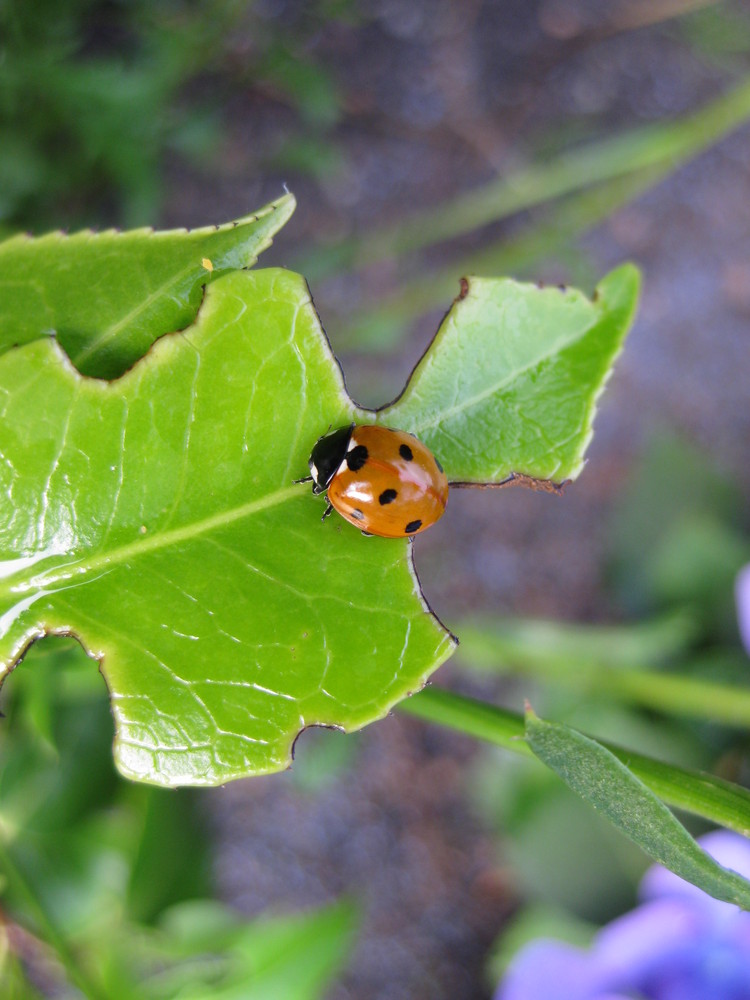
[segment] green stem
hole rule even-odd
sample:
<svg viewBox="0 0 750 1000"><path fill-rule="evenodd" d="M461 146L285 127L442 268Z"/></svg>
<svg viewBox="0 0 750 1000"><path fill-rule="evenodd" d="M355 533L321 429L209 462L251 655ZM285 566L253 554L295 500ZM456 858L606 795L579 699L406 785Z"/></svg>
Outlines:
<svg viewBox="0 0 750 1000"><path fill-rule="evenodd" d="M0 836L0 866L13 890L23 900L47 942L54 950L73 984L90 1000L109 1000L103 989L91 980L78 961L65 936L59 929L37 895L31 883L12 855L11 851Z"/></svg>
<svg viewBox="0 0 750 1000"><path fill-rule="evenodd" d="M702 772L667 764L604 742L606 747L667 804L750 836L750 792L732 783ZM407 714L453 729L524 755L532 756L524 738L525 725L523 717L507 710L435 687L429 687L400 703L398 708Z"/></svg>

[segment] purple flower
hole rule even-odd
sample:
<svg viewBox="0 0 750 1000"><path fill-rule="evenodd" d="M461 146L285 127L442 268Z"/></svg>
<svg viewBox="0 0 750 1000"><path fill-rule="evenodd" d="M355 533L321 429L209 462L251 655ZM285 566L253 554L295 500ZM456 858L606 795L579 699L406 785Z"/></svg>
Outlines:
<svg viewBox="0 0 750 1000"><path fill-rule="evenodd" d="M739 572L736 580L735 587L738 621L740 636L747 652L750 657L750 563Z"/></svg>
<svg viewBox="0 0 750 1000"><path fill-rule="evenodd" d="M640 888L643 904L601 929L587 950L550 940L538 940L520 950L513 959L494 1000L678 1000L750 1000L750 913L714 899L659 865L647 871ZM750 878L750 842L738 835L719 830L700 839L701 846L722 865Z"/></svg>

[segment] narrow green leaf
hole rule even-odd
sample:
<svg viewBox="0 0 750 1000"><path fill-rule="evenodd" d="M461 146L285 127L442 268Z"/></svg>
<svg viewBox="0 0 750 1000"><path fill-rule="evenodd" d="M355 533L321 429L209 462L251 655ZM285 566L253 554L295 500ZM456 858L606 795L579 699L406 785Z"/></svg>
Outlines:
<svg viewBox="0 0 750 1000"><path fill-rule="evenodd" d="M508 217L518 212L606 180L637 172L665 167L674 169L743 124L750 115L750 79L744 78L732 89L696 112L675 120L655 123L565 152L550 161L534 164L510 176L504 175L477 189L463 193L444 204L411 216L379 231L369 232L366 238L345 243L337 248L332 260L340 271L345 266L361 268L387 257L411 255L424 248L450 239ZM322 277L323 269L318 267L317 276Z"/></svg>
<svg viewBox="0 0 750 1000"><path fill-rule="evenodd" d="M156 232L148 229L94 233L86 231L69 236L56 232L34 239L21 234L0 243L0 353L43 336L54 334L80 372L100 378L116 378L142 357L159 336L187 327L195 319L202 295L202 287L229 270L250 267L294 211L295 199L289 194L255 213L224 225L192 230Z"/></svg>
<svg viewBox="0 0 750 1000"><path fill-rule="evenodd" d="M510 237L504 237L481 249L454 260L442 268L430 268L422 273L411 276L408 284L384 295L354 316L333 315L338 327L337 340L358 349L375 352L390 350L403 336L403 332L414 319L434 308L436 302L448 302L455 293L456 274L513 274L519 277L532 277L539 272L540 264L562 254L569 260L571 251L581 236L646 191L670 172L670 166L666 165L623 177L570 196L550 209L540 221Z"/></svg>
<svg viewBox="0 0 750 1000"><path fill-rule="evenodd" d="M706 773L668 764L607 743L607 748L665 802L679 809L715 822L750 837L750 792L744 788ZM530 755L531 751L524 738L524 719L516 713L436 687L429 687L399 704L399 710L429 722L436 723L523 755Z"/></svg>
<svg viewBox="0 0 750 1000"><path fill-rule="evenodd" d="M750 724L750 687L710 681L708 671L704 676L644 669L687 650L696 630L695 618L678 615L657 621L617 626L586 626L546 621L468 621L457 628L461 638L461 660L466 667L498 674L519 674L538 678L591 694L602 695L663 712L669 715L703 719L713 723L747 728Z"/></svg>
<svg viewBox="0 0 750 1000"><path fill-rule="evenodd" d="M382 257L408 253L412 260L416 250L510 216L522 210L546 203L543 217L529 228L470 255L457 258L441 270L432 267L417 275L411 268L408 283L377 299L370 308L354 317L341 318L342 336L359 349L387 350L410 322L453 294L456 274L499 273L527 274L531 265L575 244L578 236L636 198L746 121L750 111L750 80L746 80L694 114L675 121L662 122L570 151L547 163L533 164L513 176L506 176L431 209L427 218L413 216L378 233L368 232L366 239L340 244L303 261L299 266L310 277L319 279L336 270L360 268Z"/></svg>
<svg viewBox="0 0 750 1000"><path fill-rule="evenodd" d="M380 422L412 431L438 454L451 480L477 483L502 481L515 472L556 482L576 478L582 467L584 454L591 437L596 404L633 319L639 293L639 273L633 265L623 265L602 280L592 300L576 289L544 288L507 279L473 278L446 317L430 350L423 356L401 398L377 414Z"/></svg>
<svg viewBox="0 0 750 1000"><path fill-rule="evenodd" d="M600 743L562 724L545 722L529 711L526 715L526 739L534 754L561 777L567 785L600 812L653 859L714 897L750 910L750 883L736 873L722 867L703 851L669 810L632 771Z"/></svg>
<svg viewBox="0 0 750 1000"><path fill-rule="evenodd" d="M573 673L580 668L621 670L625 668L655 666L685 654L696 637L697 627L692 615L682 611L649 620L615 625L581 624L542 619L501 618L496 616L468 618L461 623L462 658L487 671L504 671L515 663L542 671L549 663L549 674L556 674L560 671Z"/></svg>

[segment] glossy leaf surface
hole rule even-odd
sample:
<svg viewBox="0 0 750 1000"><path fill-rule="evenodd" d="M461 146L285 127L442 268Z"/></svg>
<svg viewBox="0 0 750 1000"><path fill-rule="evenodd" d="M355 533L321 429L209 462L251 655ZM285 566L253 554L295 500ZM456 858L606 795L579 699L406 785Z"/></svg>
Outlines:
<svg viewBox="0 0 750 1000"><path fill-rule="evenodd" d="M102 663L116 719L118 764L125 774L165 783L210 783L287 766L293 740L304 725L320 723L356 728L378 716L420 684L452 650L453 641L421 604L406 541L389 544L365 539L337 518L321 525L322 501L291 481L304 474L312 441L329 423L342 424L357 417L316 319L303 279L285 272L267 271L232 273L210 288L197 324L187 333L161 339L145 359L115 383L86 379L74 371L56 343L38 339L0 360L0 384L15 387L4 393L1 436L3 496L10 497L12 515L3 522L2 656L11 663L34 637L45 631L74 633Z"/></svg>
<svg viewBox="0 0 750 1000"><path fill-rule="evenodd" d="M281 270L235 272L211 284L194 327L163 339L122 378L109 383L80 376L54 341L39 339L0 357L0 495L6 498L0 534L0 656L9 668L33 639L47 632L71 632L99 660L113 700L118 767L129 776L164 784L210 784L287 767L295 735L307 724L324 724L353 729L375 720L422 683L454 649L454 640L428 611L413 573L409 540L366 539L337 516L320 523L323 501L291 481L305 474L311 445L330 426L381 419L410 430L423 426L450 479L493 480L506 474L495 438L503 436L498 416L519 380L514 406L533 408L534 420L516 420L511 470L536 474L548 469L565 479L579 470L596 397L632 315L637 287L635 270L626 267L607 278L595 304L576 294L482 280L480 303L469 294L457 304L401 400L380 414L359 410L348 396L301 277ZM532 365L538 366L545 405L534 399ZM456 444L482 432L465 456ZM552 399L559 392L567 420Z"/></svg>
<svg viewBox="0 0 750 1000"><path fill-rule="evenodd" d="M94 377L113 378L123 373L148 350L158 336L187 327L195 319L204 285L230 270L251 266L294 211L294 197L287 195L253 214L221 226L159 232L146 229L130 231L80 232L70 236L56 232L34 239L22 234L0 243L0 353L42 336L55 335L78 370Z"/></svg>

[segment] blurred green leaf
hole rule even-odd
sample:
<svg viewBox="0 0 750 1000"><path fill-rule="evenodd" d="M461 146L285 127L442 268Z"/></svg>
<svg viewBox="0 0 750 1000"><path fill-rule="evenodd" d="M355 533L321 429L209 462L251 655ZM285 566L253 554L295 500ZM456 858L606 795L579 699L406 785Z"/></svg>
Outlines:
<svg viewBox="0 0 750 1000"><path fill-rule="evenodd" d="M750 686L742 683L743 677L735 684L723 683L711 663L689 675L691 641L699 630L695 617L682 613L658 621L618 626L582 626L542 621L470 621L457 627L461 638L460 661L468 667L498 674L528 676L583 692L588 699L599 696L639 705L671 715L703 719L713 723L746 728L750 725ZM682 652L684 658L680 673L659 671L659 667ZM678 588L691 578L681 571L685 561L680 556L674 580ZM736 547L728 554L732 567L739 554ZM730 659L725 653L722 674L732 667ZM708 588L716 585L716 577L708 577Z"/></svg>
<svg viewBox="0 0 750 1000"><path fill-rule="evenodd" d="M210 853L211 842L207 823L200 820L199 799L194 791L186 789L168 791L156 788L129 788L130 794L135 797L140 821L133 850L129 852L130 868L127 892L127 913L131 919L141 923L151 923L170 905L211 894Z"/></svg>
<svg viewBox="0 0 750 1000"><path fill-rule="evenodd" d="M21 234L0 244L0 352L44 336L55 335L79 372L100 378L118 377L145 353L159 336L187 327L196 317L204 286L228 271L252 266L293 212L296 204L292 195L286 195L252 215L221 226L156 233L146 229L129 232L81 233L69 237L56 232L33 240Z"/></svg>
<svg viewBox="0 0 750 1000"><path fill-rule="evenodd" d="M712 467L704 455L684 441L665 437L655 439L646 452L637 473L622 494L609 527L612 579L621 598L634 614L642 615L657 607L687 607L702 635L736 639L732 592L734 573L750 556L750 544L742 533L744 502L739 489Z"/></svg>
<svg viewBox="0 0 750 1000"><path fill-rule="evenodd" d="M750 115L750 78L745 78L733 89L693 114L677 120L657 123L616 135L530 166L510 176L505 175L475 190L464 193L444 204L399 220L396 224L368 234L336 248L336 268L360 268L389 257L412 256L421 249L456 237L534 206L606 180L662 166L672 170L743 124ZM321 279L323 272L309 271Z"/></svg>
<svg viewBox="0 0 750 1000"><path fill-rule="evenodd" d="M24 182L0 186L0 217L37 231L46 227L107 217L135 226L155 216L162 195L161 168L167 149L188 150L196 119L204 118L201 87L188 92L184 85L210 67L225 65L226 40L247 6L240 0L134 0L116 5L96 0L37 0L32 6L21 0L5 0L0 6L0 47L3 71L0 77L0 137L4 138L0 180L19 178L21 166L29 167ZM24 144L19 163L14 162L20 140Z"/></svg>
<svg viewBox="0 0 750 1000"><path fill-rule="evenodd" d="M103 687L92 662L75 642L55 638L30 649L18 667L4 704L7 717L0 728L0 827L11 837L21 832L30 846L35 846L41 837L58 843L61 831L67 831L93 808L109 804L112 799L115 775L110 756L113 728ZM79 682L79 677L93 686L93 692ZM86 776L86 781L78 780L83 772Z"/></svg>
<svg viewBox="0 0 750 1000"><path fill-rule="evenodd" d="M478 667L493 670L502 670L515 664L528 665L555 675L560 670L572 670L584 667L616 669L641 666L656 666L685 653L690 647L696 631L692 618L684 613L678 613L651 620L615 625L583 625L539 619L472 618L462 623L459 629L462 641L461 657Z"/></svg>
<svg viewBox="0 0 750 1000"><path fill-rule="evenodd" d="M285 39L278 38L269 46L258 72L273 86L291 98L308 124L326 128L334 125L340 115L340 101L336 87L329 73L322 67L310 61L301 53L290 48Z"/></svg>
<svg viewBox="0 0 750 1000"><path fill-rule="evenodd" d="M527 710L525 731L527 741L534 754L561 777L563 781L606 817L650 856L682 878L715 897L750 910L750 883L736 873L722 867L701 849L668 809L631 770L601 744L564 725L545 722Z"/></svg>
<svg viewBox="0 0 750 1000"><path fill-rule="evenodd" d="M335 730L318 727L311 727L302 733L295 744L295 757L292 778L295 788L301 792L312 796L318 794L330 786L345 773L353 768L357 759L358 743L356 734L345 735Z"/></svg>
<svg viewBox="0 0 750 1000"><path fill-rule="evenodd" d="M750 12L744 6L718 2L690 13L680 19L679 29L698 52L725 71L729 63L728 56L737 56L747 54L750 50Z"/></svg>
<svg viewBox="0 0 750 1000"><path fill-rule="evenodd" d="M669 606L689 605L695 616L702 620L705 630L714 632L733 640L737 634L735 610L732 599L735 578L738 572L750 559L750 539L709 515L676 515L651 557L651 584L655 599L659 604Z"/></svg>
<svg viewBox="0 0 750 1000"><path fill-rule="evenodd" d="M312 1000L324 996L326 988L348 959L358 923L357 911L350 903L342 902L308 913L244 923L218 904L203 902L180 905L166 913L159 928L143 939L143 953L134 957L145 965L140 997L157 999L204 1000L208 995L219 1000ZM155 945L153 971L147 973L149 952Z"/></svg>

